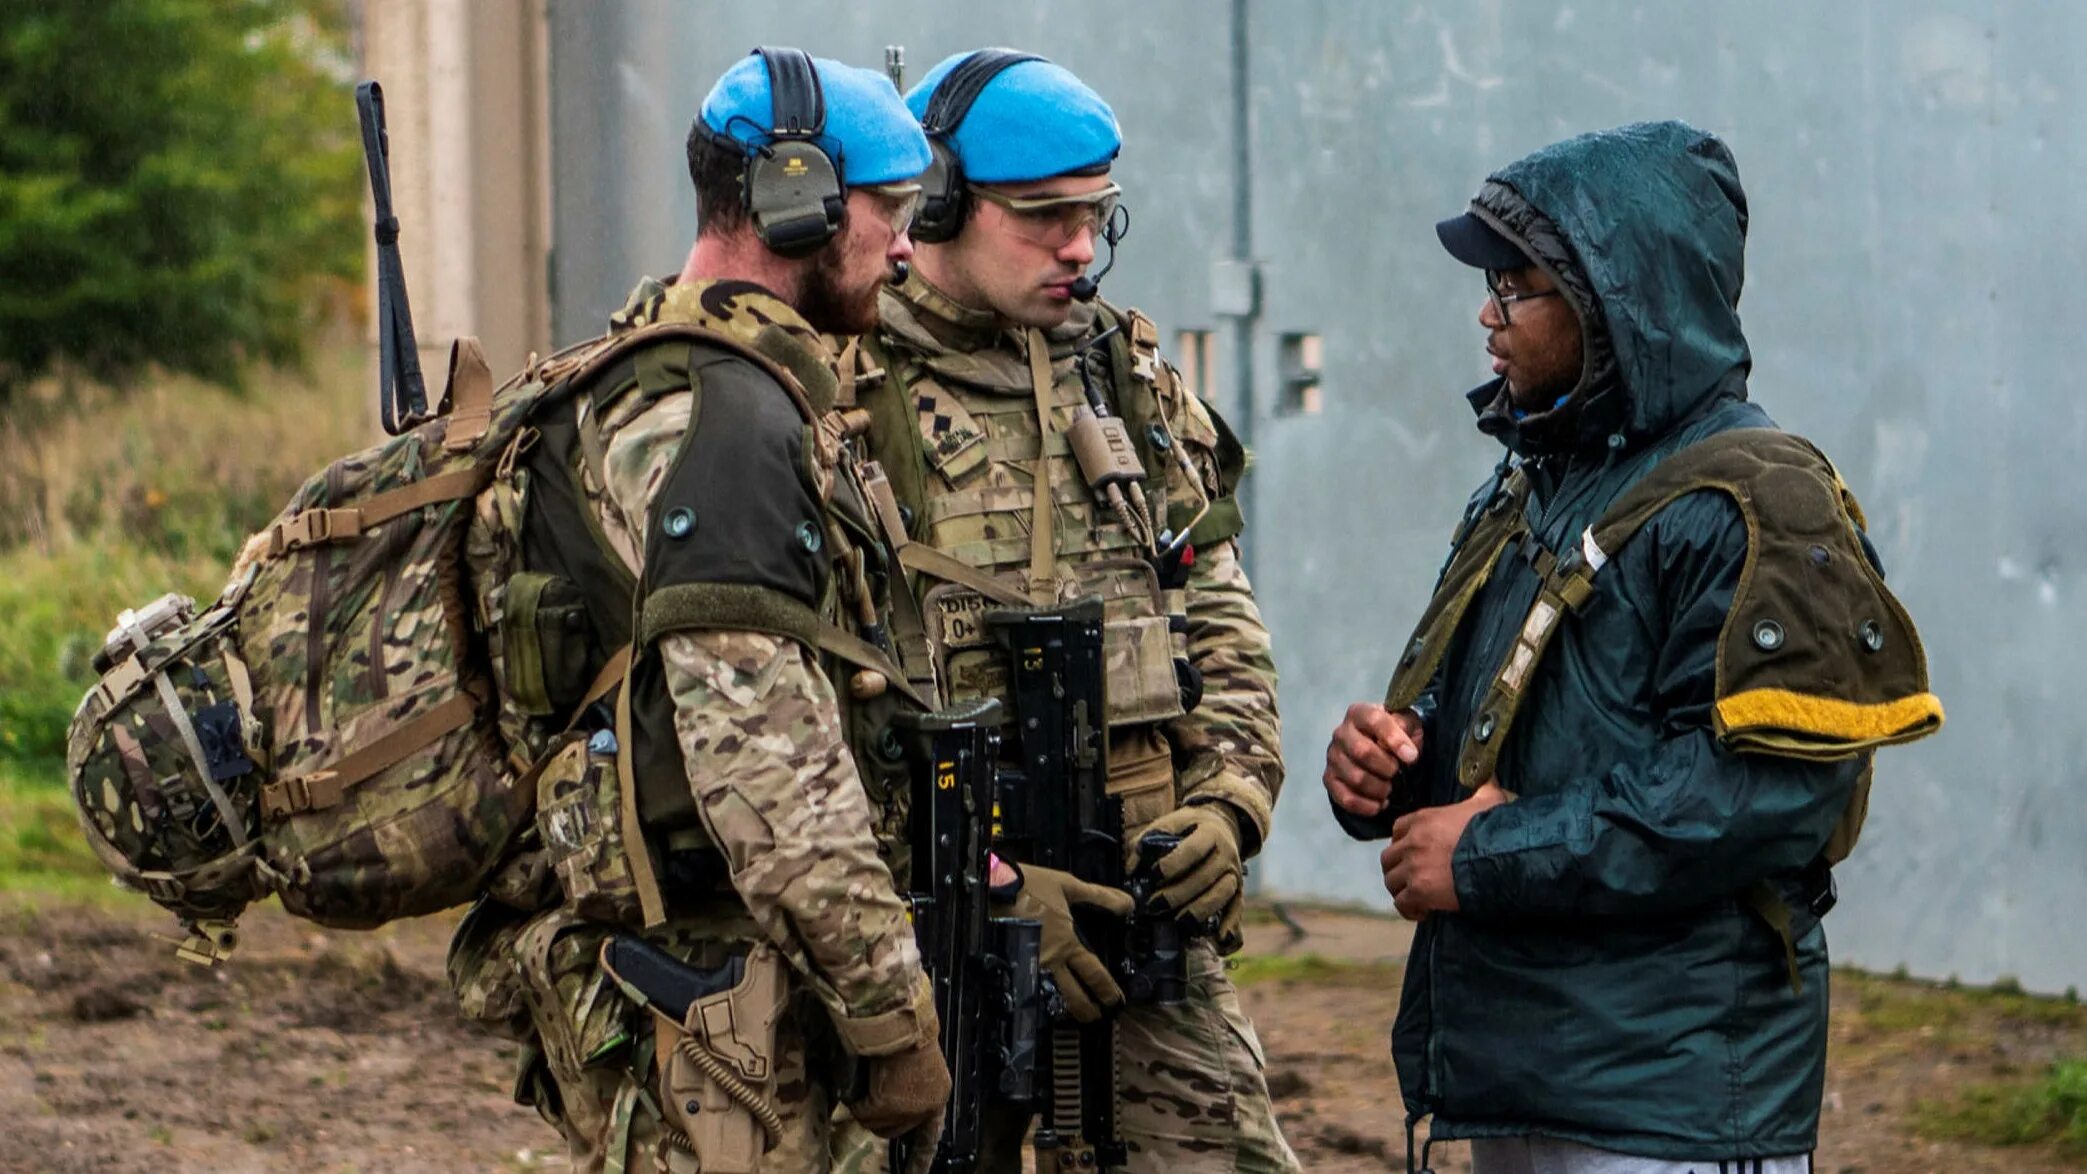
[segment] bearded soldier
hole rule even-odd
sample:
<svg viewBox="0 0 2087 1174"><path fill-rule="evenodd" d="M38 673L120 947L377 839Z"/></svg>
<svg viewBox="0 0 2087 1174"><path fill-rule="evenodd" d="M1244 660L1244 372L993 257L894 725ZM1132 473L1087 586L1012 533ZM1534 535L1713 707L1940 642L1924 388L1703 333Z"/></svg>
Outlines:
<svg viewBox="0 0 2087 1174"><path fill-rule="evenodd" d="M525 563L567 590L597 629L630 628L630 666L613 703L577 711L585 753L551 760L537 822L559 884L547 910L482 901L452 947L451 976L469 1013L529 1041L520 1094L563 1131L580 1168L795 1172L828 1169L828 1130L838 1103L882 1137L932 1131L951 1089L914 933L896 887L906 789L892 762L854 750L876 744L909 687L876 643L889 568L868 518L851 450L860 422L836 411L833 360L820 335L866 331L875 321L877 292L912 253L907 232L929 150L888 78L791 50L760 50L726 72L707 98L687 140L701 229L678 277L642 283L571 373L573 409L535 429L481 511L513 513L488 541L517 528ZM548 614L559 591L519 575L507 584L507 607ZM503 715L513 711L564 721L565 710L502 693ZM548 646L535 656L553 690L575 686L556 672L570 661Z"/></svg>

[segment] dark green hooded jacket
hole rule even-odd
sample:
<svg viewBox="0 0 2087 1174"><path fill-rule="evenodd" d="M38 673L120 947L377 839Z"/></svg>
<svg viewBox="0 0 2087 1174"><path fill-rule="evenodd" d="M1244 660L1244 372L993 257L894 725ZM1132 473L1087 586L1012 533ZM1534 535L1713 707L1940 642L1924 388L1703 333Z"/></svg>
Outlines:
<svg viewBox="0 0 2087 1174"><path fill-rule="evenodd" d="M1746 524L1728 496L1698 491L1669 504L1613 558L1584 611L1567 622L1535 674L1499 760L1498 778L1518 799L1474 818L1452 857L1460 912L1423 920L1414 939L1392 1046L1409 1115L1433 1113L1436 1138L1541 1134L1651 1158L1713 1160L1806 1153L1815 1146L1827 1038L1827 951L1822 927L1803 907L1805 877L1847 802L1860 766L1727 752L1711 731L1716 649L1748 548ZM1530 466L1534 533L1550 550L1565 551L1626 487L1686 444L1723 430L1774 426L1745 396L1750 354L1737 317L1747 210L1732 156L1716 137L1667 121L1590 134L1543 149L1490 177L1472 207L1551 270L1579 312L1588 359L1578 388L1555 410L1516 420L1498 379L1469 394L1482 428ZM1426 748L1385 813L1371 820L1335 812L1358 838L1385 837L1400 813L1467 797L1453 776L1456 750L1539 585L1528 562L1508 555L1470 608L1422 704ZM1781 940L1742 898L1763 879L1789 897L1803 993L1793 991ZM1474 512L1498 489L1499 475L1473 501Z"/></svg>

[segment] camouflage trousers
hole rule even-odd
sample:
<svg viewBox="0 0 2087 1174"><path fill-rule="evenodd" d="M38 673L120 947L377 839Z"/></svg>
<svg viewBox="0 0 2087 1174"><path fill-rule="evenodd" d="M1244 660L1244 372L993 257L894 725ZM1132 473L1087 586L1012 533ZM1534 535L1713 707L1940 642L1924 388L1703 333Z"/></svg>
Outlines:
<svg viewBox="0 0 2087 1174"><path fill-rule="evenodd" d="M1266 1082L1264 1052L1215 948L1200 940L1190 945L1188 999L1179 1007L1142 1006L1128 1009L1116 1020L1119 1062L1118 1127L1128 1151L1127 1170L1134 1174L1262 1174L1302 1170L1276 1120ZM989 1110L981 1172L1022 1171L1022 1150L1034 1120L1030 1114L1003 1105ZM885 1144L843 1119L835 1145L836 1169L855 1174L885 1174Z"/></svg>
<svg viewBox="0 0 2087 1174"><path fill-rule="evenodd" d="M484 903L461 926L451 948L449 976L466 1014L525 1045L515 1099L532 1106L566 1138L574 1170L591 1172L697 1171L725 1168L693 1151L693 1143L663 1117L658 1049L663 1034L677 1030L626 998L598 964L599 944L615 929L580 919L563 909L524 917ZM807 1174L831 1169L837 1084L844 1070L839 1046L817 1000L791 981L773 1047L775 1076L768 1102L778 1126L755 1165L760 1174ZM709 918L679 918L647 938L698 968L710 969L751 948L754 927L742 913Z"/></svg>

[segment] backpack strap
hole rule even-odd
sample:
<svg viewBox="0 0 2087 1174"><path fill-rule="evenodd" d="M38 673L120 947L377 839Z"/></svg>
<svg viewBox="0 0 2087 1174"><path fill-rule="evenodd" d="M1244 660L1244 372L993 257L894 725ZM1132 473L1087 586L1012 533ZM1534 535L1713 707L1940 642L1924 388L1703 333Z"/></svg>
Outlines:
<svg viewBox="0 0 2087 1174"><path fill-rule="evenodd" d="M261 551L262 558L277 559L304 548L361 538L367 531L405 514L430 505L476 497L492 480L493 464L457 468L366 499L353 506L304 510L263 530L267 542Z"/></svg>
<svg viewBox="0 0 2087 1174"><path fill-rule="evenodd" d="M326 768L307 775L282 778L261 787L261 806L264 819L276 819L338 805L347 791L473 721L480 702L468 692L459 692L443 703L369 742Z"/></svg>
<svg viewBox="0 0 2087 1174"><path fill-rule="evenodd" d="M1855 531L1859 509L1831 463L1804 439L1773 429L1734 429L1705 438L1668 457L1628 487L1563 555L1537 548L1530 559L1543 584L1472 722L1458 756L1457 779L1471 789L1490 779L1528 683L1568 613L1583 609L1604 566L1645 524L1678 498L1700 491L1722 492L1739 508L1748 532L1746 563L1719 641L1713 730L1729 749L1829 761L1924 737L1942 724L1941 703L1928 691L1925 659L1911 621L1870 565ZM1792 619L1801 613L1817 631L1804 643Z"/></svg>
<svg viewBox="0 0 2087 1174"><path fill-rule="evenodd" d="M1732 488L1708 475L1718 454L1746 444L1759 430L1734 430L1715 435L1670 455L1646 475L1625 489L1595 523L1585 529L1578 544L1559 554L1545 548L1525 528L1523 538L1531 565L1540 578L1540 588L1470 725L1457 759L1456 778L1466 788L1475 789L1493 777L1499 754L1516 717L1528 683L1552 643L1566 614L1579 611L1593 594L1594 579L1623 545L1647 522L1674 499L1703 488Z"/></svg>
<svg viewBox="0 0 2087 1174"><path fill-rule="evenodd" d="M1423 694L1440 665L1463 618L1507 548L1529 533L1525 509L1531 486L1527 473L1517 466L1461 528L1448 563L1398 663L1386 694L1384 706L1393 712L1411 707Z"/></svg>
<svg viewBox="0 0 2087 1174"><path fill-rule="evenodd" d="M1047 340L1041 330L1031 327L1026 331L1027 359L1037 418L1039 450L1032 472L1032 496L1034 502L1030 535L1030 558L1027 576L1028 589L1034 606L1049 606L1057 597L1055 533L1055 505L1052 488L1052 472L1055 462L1043 441L1054 433L1051 403L1055 384Z"/></svg>
<svg viewBox="0 0 2087 1174"><path fill-rule="evenodd" d="M445 400L448 409L444 448L452 453L469 451L484 437L491 423L494 386L488 362L478 338L466 336L453 341L449 362L448 385Z"/></svg>
<svg viewBox="0 0 2087 1174"><path fill-rule="evenodd" d="M875 335L862 336L858 350L860 370L854 374L856 404L870 414L869 451L875 465L882 471L897 517L883 521L902 538L925 515L927 462L920 443L914 409L909 399L905 359Z"/></svg>
<svg viewBox="0 0 2087 1174"><path fill-rule="evenodd" d="M472 462L344 507L304 510L271 526L256 538L260 557L276 559L311 546L358 539L382 523L426 506L475 497L491 483L499 462L490 460ZM645 362L659 343L681 341L721 346L764 368L782 384L809 420L813 409L799 377L765 352L713 331L686 323L664 323L638 328L593 350L559 378L566 387L580 387L626 356ZM484 353L475 339L463 338L453 345L443 450L452 453L468 453L484 439L491 422L494 391Z"/></svg>
<svg viewBox="0 0 2087 1174"><path fill-rule="evenodd" d="M648 833L639 808L639 793L634 761L635 734L628 667L635 662L635 657L627 657L625 676L617 693L614 730L619 747L615 757L619 791L619 824L644 927L652 929L664 924L666 904L652 852L652 838Z"/></svg>
<svg viewBox="0 0 2087 1174"><path fill-rule="evenodd" d="M821 623L814 634L814 643L821 650L857 667L879 673L895 689L924 710L935 708L909 682L901 668L879 648L833 624Z"/></svg>

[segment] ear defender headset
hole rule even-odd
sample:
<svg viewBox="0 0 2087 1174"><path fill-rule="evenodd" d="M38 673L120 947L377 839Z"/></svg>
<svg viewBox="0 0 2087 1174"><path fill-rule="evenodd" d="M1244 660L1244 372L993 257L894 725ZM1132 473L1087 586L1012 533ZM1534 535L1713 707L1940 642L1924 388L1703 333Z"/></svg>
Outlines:
<svg viewBox="0 0 2087 1174"><path fill-rule="evenodd" d="M909 232L916 241L942 243L955 238L968 214L968 193L962 165L950 140L985 87L1005 69L1024 62L1044 60L1038 56L1005 49L983 49L968 56L945 74L931 95L921 121L930 145L933 161L920 179L923 189L922 204Z"/></svg>
<svg viewBox="0 0 2087 1174"><path fill-rule="evenodd" d="M747 153L741 194L756 234L767 248L784 257L802 257L818 250L834 236L845 217L846 201L839 164L817 141L825 126L824 97L809 55L795 48L758 48L771 82L772 124L766 144L733 144Z"/></svg>

